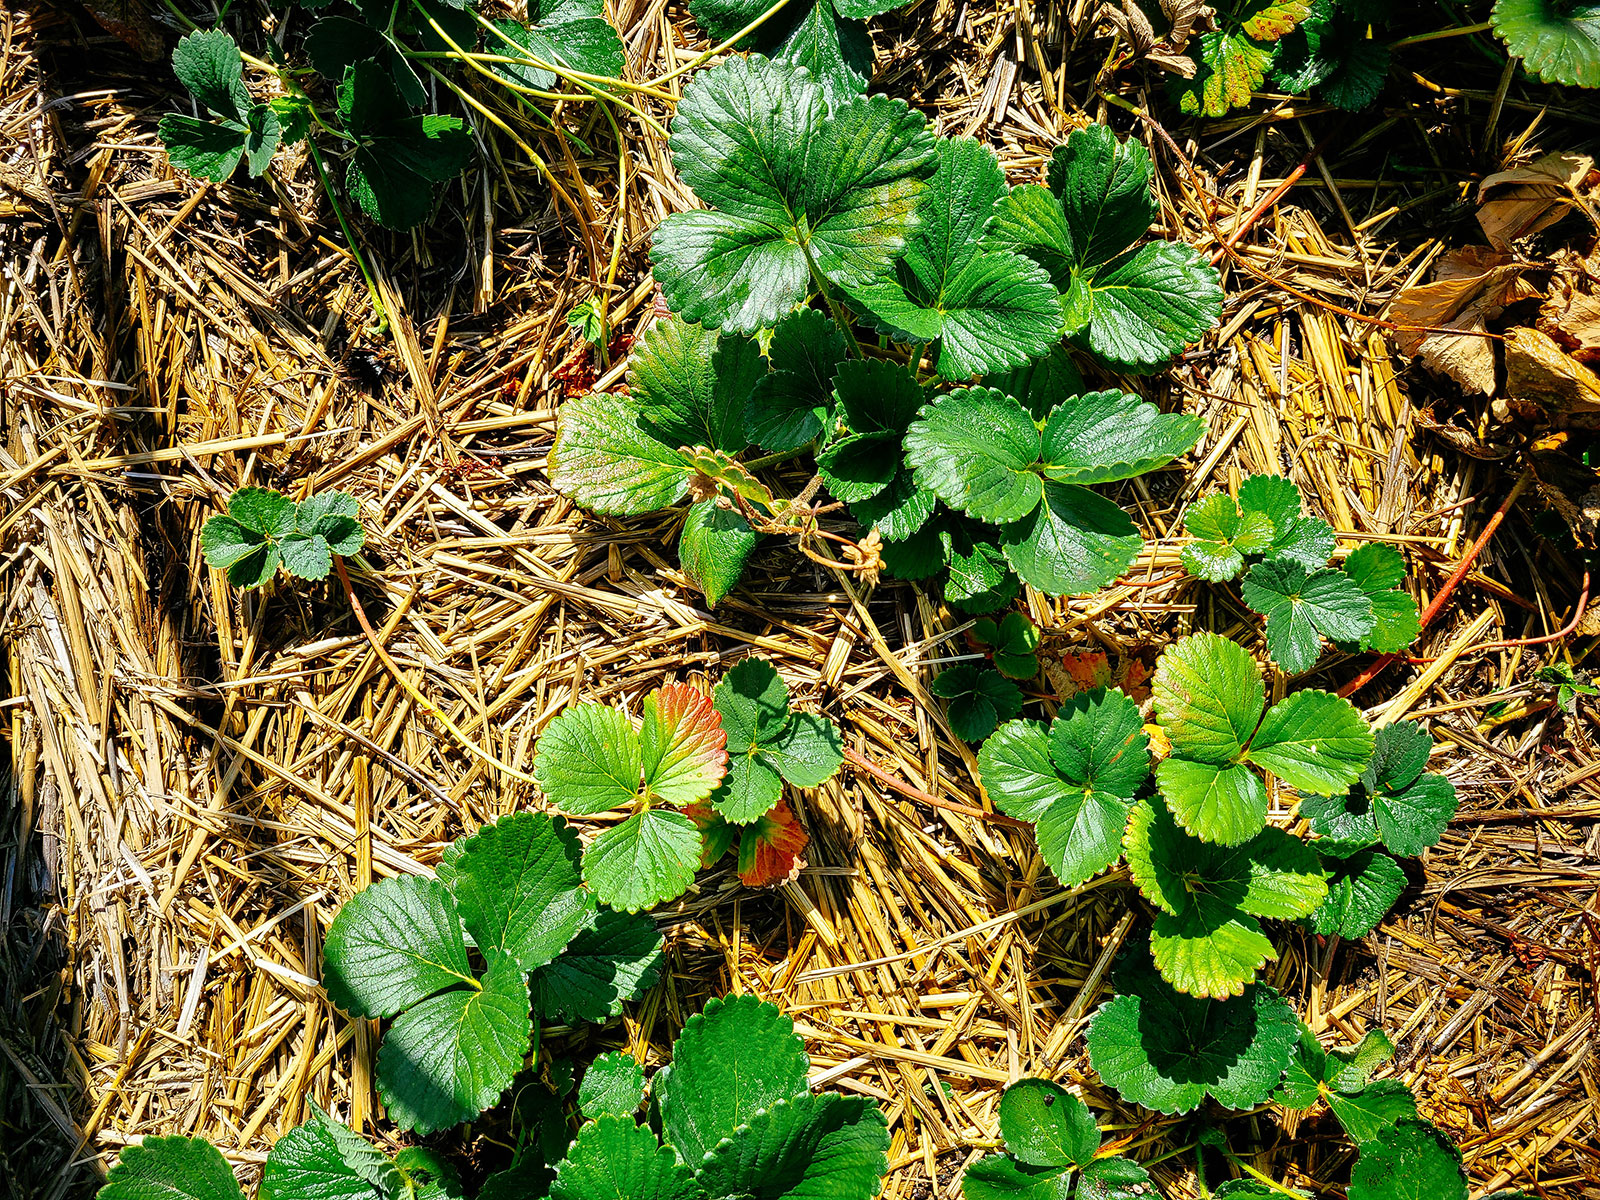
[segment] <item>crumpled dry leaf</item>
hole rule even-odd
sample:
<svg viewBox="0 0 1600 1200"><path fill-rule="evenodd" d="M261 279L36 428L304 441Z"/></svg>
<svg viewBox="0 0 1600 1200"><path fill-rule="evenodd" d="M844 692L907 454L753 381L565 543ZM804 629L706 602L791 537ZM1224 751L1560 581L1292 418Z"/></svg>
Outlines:
<svg viewBox="0 0 1600 1200"><path fill-rule="evenodd" d="M1507 305L1538 294L1520 275L1528 266L1482 246L1468 246L1447 253L1439 262L1433 282L1403 289L1395 298L1387 316L1399 325L1395 338L1402 353L1420 357L1425 365L1454 379L1466 389L1491 396L1495 388L1495 359L1492 341L1485 337L1487 321L1499 315ZM1461 332L1432 332L1418 327Z"/></svg>
<svg viewBox="0 0 1600 1200"><path fill-rule="evenodd" d="M1588 424L1600 419L1600 377L1568 354L1549 336L1533 328L1515 327L1505 333L1506 393L1507 399L1537 406L1545 417Z"/></svg>
<svg viewBox="0 0 1600 1200"><path fill-rule="evenodd" d="M1200 18L1213 11L1200 0L1161 0L1161 6L1170 23L1169 31L1159 38L1148 16L1137 0L1122 0L1119 6L1107 0L1098 12L1098 18L1112 23L1130 47L1126 61L1142 61L1185 78L1192 78L1197 68L1193 59L1182 53Z"/></svg>
<svg viewBox="0 0 1600 1200"><path fill-rule="evenodd" d="M1161 7L1171 23L1166 39L1167 45L1174 50L1180 51L1184 49L1197 24L1209 24L1215 14L1213 9L1201 0L1161 0Z"/></svg>
<svg viewBox="0 0 1600 1200"><path fill-rule="evenodd" d="M1600 249L1585 259L1574 252L1563 250L1555 254L1556 268L1552 275L1546 299L1540 310L1536 325L1572 355L1585 363L1600 361Z"/></svg>
<svg viewBox="0 0 1600 1200"><path fill-rule="evenodd" d="M145 62L155 62L166 58L165 42L160 30L153 21L142 0L85 0L84 7L101 26L137 52Z"/></svg>
<svg viewBox="0 0 1600 1200"><path fill-rule="evenodd" d="M1481 182L1478 192L1478 220L1492 246L1499 251L1508 251L1517 239L1533 234L1556 223L1594 189L1594 161L1590 156L1571 152L1550 152L1527 165L1491 175Z"/></svg>

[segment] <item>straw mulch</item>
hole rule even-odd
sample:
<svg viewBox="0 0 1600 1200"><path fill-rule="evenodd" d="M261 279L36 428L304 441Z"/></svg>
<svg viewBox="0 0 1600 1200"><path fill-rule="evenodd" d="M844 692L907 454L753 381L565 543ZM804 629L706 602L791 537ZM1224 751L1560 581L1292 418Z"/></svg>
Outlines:
<svg viewBox="0 0 1600 1200"><path fill-rule="evenodd" d="M370 538L356 592L397 668L485 752L522 769L547 722L580 699L628 704L669 679L709 684L744 654L770 657L802 701L838 720L850 745L913 788L979 808L971 750L951 737L923 688L942 663L967 653L963 620L914 587L886 582L871 591L770 543L743 588L711 614L675 568L672 519L617 524L587 516L550 490L543 471L557 405L590 381L564 318L621 247L610 303L624 342L652 319L647 243L658 217L689 202L661 141L634 125L621 177L604 124L570 113L595 153L519 124L592 214L585 232L509 140L486 126L487 164L449 191L429 237L366 237L394 318L392 339L369 336L366 291L306 164L291 154L261 184L200 185L169 170L153 132L173 82L71 7L27 6L0 16L0 371L5 395L0 481L10 768L0 838L0 1196L41 1200L86 1194L121 1146L146 1133L205 1135L248 1166L316 1100L394 1145L372 1095L373 1033L336 1013L317 988L320 943L339 903L376 877L427 871L451 837L540 798L484 763L418 707L364 638L338 583L239 594L201 564L199 528L235 486L342 487L359 496ZM1079 601L1030 600L1049 659L1094 646L1144 662L1190 627L1249 628L1213 589L1171 580L1186 503L1253 470L1289 473L1351 546L1375 537L1402 546L1426 603L1523 470L1475 402L1396 356L1375 314L1447 244L1471 239L1471 183L1496 166L1506 137L1557 150L1594 134L1592 101L1562 104L1454 40L1406 61L1376 110L1356 119L1291 100L1165 138L1096 94L1104 52L1087 9L921 1L879 28L879 86L997 147L1015 180L1037 179L1050 148L1084 115L1107 118L1153 147L1169 229L1222 260L1230 297L1222 329L1169 373L1133 385L1208 420L1193 462L1123 488L1150 541L1130 583ZM1273 978L1318 1031L1390 1030L1423 1112L1460 1141L1475 1186L1525 1186L1541 1197L1600 1196L1595 1045L1600 778L1591 725L1551 708L1532 671L1595 638L1485 650L1486 643L1547 634L1573 616L1580 566L1531 533L1539 499L1526 489L1416 653L1356 696L1371 712L1426 720L1463 799L1459 818L1380 931L1356 945L1283 928ZM610 1026L554 1034L563 1055L624 1046L652 1065L707 996L750 991L782 1003L805 1035L820 1082L880 1099L894 1131L889 1198L954 1197L961 1167L996 1144L995 1105L1005 1083L1032 1072L1074 1084L1136 1157L1193 1143L1194 1125L1125 1108L1088 1073L1081 1035L1114 954L1147 916L1122 872L1066 893L1041 866L1030 835L928 806L849 769L796 805L812 837L808 870L787 889L754 894L721 866L661 913L672 960L663 987ZM1266 1115L1229 1126L1263 1172L1337 1195L1352 1154L1325 1117L1276 1130ZM638 79L662 73L704 44L677 4L624 0L612 8ZM1317 144L1327 149L1228 256L1219 242ZM507 1128L489 1121L463 1147L486 1170L504 1161ZM391 375L370 393L348 374L351 349L378 350ZM1195 1194L1186 1153L1156 1168L1171 1196ZM1334 660L1314 682L1337 686L1362 664ZM1102 84L1142 106L1135 72Z"/></svg>

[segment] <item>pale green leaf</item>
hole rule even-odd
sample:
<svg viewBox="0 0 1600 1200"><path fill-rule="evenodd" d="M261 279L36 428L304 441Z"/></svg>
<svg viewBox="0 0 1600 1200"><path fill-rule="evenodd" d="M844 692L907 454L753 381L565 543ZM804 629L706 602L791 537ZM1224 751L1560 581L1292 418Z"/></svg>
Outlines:
<svg viewBox="0 0 1600 1200"><path fill-rule="evenodd" d="M549 455L548 472L551 486L592 511L635 516L668 507L683 497L694 471L676 445L671 445L640 420L629 397L605 393L593 393L565 401L558 410L555 440Z"/></svg>
<svg viewBox="0 0 1600 1200"><path fill-rule="evenodd" d="M625 1117L635 1113L644 1100L644 1077L642 1069L634 1057L623 1050L596 1056L585 1073L578 1089L578 1104L585 1120L595 1120L603 1116Z"/></svg>
<svg viewBox="0 0 1600 1200"><path fill-rule="evenodd" d="M1125 392L1111 390L1068 397L1050 413L1042 432L1042 474L1060 483L1095 484L1132 478L1164 465L1188 451L1197 441L1205 425L1197 416L1163 413L1155 406Z"/></svg>
<svg viewBox="0 0 1600 1200"><path fill-rule="evenodd" d="M638 735L625 713L610 706L587 703L572 706L559 713L538 739L533 770L542 791L566 813L581 815L610 811L631 804L642 784L642 757Z"/></svg>
<svg viewBox="0 0 1600 1200"><path fill-rule="evenodd" d="M1056 1168L1087 1165L1100 1147L1100 1132L1094 1118L1083 1101L1055 1083L1039 1078L1024 1078L1006 1088L1001 1097L998 1116L1000 1132L1009 1153L1023 1164L1035 1167Z"/></svg>
<svg viewBox="0 0 1600 1200"><path fill-rule="evenodd" d="M637 1124L631 1116L604 1116L583 1126L557 1170L549 1192L551 1200L704 1200L706 1195L690 1168L677 1162L671 1150L660 1145L648 1127Z"/></svg>
<svg viewBox="0 0 1600 1200"><path fill-rule="evenodd" d="M583 888L580 868L581 850L576 833L560 818L541 813L522 812L505 816L460 842L460 853L453 861L451 887L462 922L480 949L492 947L505 951L526 973L551 962L593 918L595 903L592 894Z"/></svg>

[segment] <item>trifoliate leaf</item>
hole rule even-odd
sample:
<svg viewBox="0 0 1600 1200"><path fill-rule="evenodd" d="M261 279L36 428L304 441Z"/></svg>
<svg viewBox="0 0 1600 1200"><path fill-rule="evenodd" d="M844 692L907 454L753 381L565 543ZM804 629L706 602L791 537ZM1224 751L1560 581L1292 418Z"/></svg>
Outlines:
<svg viewBox="0 0 1600 1200"><path fill-rule="evenodd" d="M347 169L346 188L370 218L391 229L409 229L425 220L433 207L433 185L453 178L465 169L474 149L471 134L459 118L430 114L414 115L381 65L371 59L354 65L337 88L339 111L356 146Z"/></svg>
<svg viewBox="0 0 1600 1200"><path fill-rule="evenodd" d="M234 39L220 30L197 31L182 38L173 54L173 71L195 98L216 119L201 119L173 113L161 118L158 131L173 163L199 178L226 183L242 158L246 158L251 176L265 174L282 132L278 115L270 105L252 105L242 79L242 58Z"/></svg>
<svg viewBox="0 0 1600 1200"><path fill-rule="evenodd" d="M996 204L1007 188L998 160L991 150L971 138L943 138L937 142L938 168L917 202L917 224L909 236L903 254L878 277L853 290L852 296L869 310L878 326L899 341L939 344L936 371L949 380L1022 365L1047 350L1060 337L1061 319L1055 291L1047 273L1015 251L982 241Z"/></svg>
<svg viewBox="0 0 1600 1200"><path fill-rule="evenodd" d="M604 1116L583 1126L559 1166L549 1192L551 1200L704 1200L706 1194L689 1167L677 1162L671 1150L660 1145L648 1127L637 1124L631 1116Z"/></svg>
<svg viewBox="0 0 1600 1200"><path fill-rule="evenodd" d="M914 224L916 201L934 167L934 142L921 113L885 96L855 99L829 110L822 86L803 69L779 63L733 58L697 74L685 92L673 122L672 157L679 174L711 210L672 214L657 228L653 253L656 277L670 306L689 320L746 334L776 323L813 289L809 262L826 281L848 290L882 274Z"/></svg>
<svg viewBox="0 0 1600 1200"><path fill-rule="evenodd" d="M796 449L822 434L833 408L834 376L848 355L843 333L828 315L816 309L801 308L785 316L774 329L768 353L772 371L758 381L747 402L744 417L746 434L765 450L776 453Z"/></svg>
<svg viewBox="0 0 1600 1200"><path fill-rule="evenodd" d="M97 1195L97 1200L245 1200L223 1155L207 1141L174 1136L162 1137L146 1136L140 1144L124 1146Z"/></svg>
<svg viewBox="0 0 1600 1200"><path fill-rule="evenodd" d="M306 56L319 74L335 85L342 81L346 70L365 60L374 60L386 71L407 104L418 109L427 103L426 88L399 42L380 25L339 15L319 19L305 34L304 47Z"/></svg>
<svg viewBox="0 0 1600 1200"><path fill-rule="evenodd" d="M1423 1121L1401 1120L1395 1124L1380 1130L1374 1140L1363 1147L1352 1173L1348 1200L1467 1200L1468 1185L1461 1168L1460 1152L1441 1130Z"/></svg>
<svg viewBox="0 0 1600 1200"><path fill-rule="evenodd" d="M1036 652L1040 638L1038 629L1022 612L1010 612L998 622L990 618L979 619L973 626L972 637L981 645L990 649L996 669L1009 678L1023 680L1032 679L1038 674L1039 666Z"/></svg>
<svg viewBox="0 0 1600 1200"><path fill-rule="evenodd" d="M453 1127L492 1106L510 1085L528 1049L532 1032L526 975L513 958L492 947L484 952L487 969L478 987L441 992L410 1006L393 1021L379 1049L376 1080L379 1093L396 1125L424 1135Z"/></svg>
<svg viewBox="0 0 1600 1200"><path fill-rule="evenodd" d="M621 1012L623 1003L637 1000L658 979L662 957L663 938L650 918L600 909L592 927L577 934L566 950L547 966L535 971L529 979L533 1008L548 1021L603 1021Z"/></svg>
<svg viewBox="0 0 1600 1200"><path fill-rule="evenodd" d="M1248 478L1240 485L1238 499L1244 512L1261 512L1272 520L1275 533L1272 544L1267 553L1269 557L1293 559L1311 572L1325 566L1334 549L1334 535L1331 527L1319 519L1302 515L1302 499L1298 487L1285 477L1271 475L1256 475Z"/></svg>
<svg viewBox="0 0 1600 1200"><path fill-rule="evenodd" d="M712 1149L696 1176L711 1196L752 1197L761 1200L803 1200L820 1195L845 1200L871 1200L879 1191L888 1167L889 1132L883 1112L865 1097L827 1093L794 1095L754 1114L748 1123Z"/></svg>
<svg viewBox="0 0 1600 1200"><path fill-rule="evenodd" d="M701 860L701 837L692 822L680 813L654 808L633 815L599 835L584 853L583 878L602 902L625 912L637 912L681 895L690 885Z"/></svg>
<svg viewBox="0 0 1600 1200"><path fill-rule="evenodd" d="M755 341L749 337L721 336L715 331L674 317L654 324L643 336L629 358L628 383L633 402L654 435L673 446L706 446L735 454L749 444L744 429L744 413L755 384L768 373Z"/></svg>
<svg viewBox="0 0 1600 1200"><path fill-rule="evenodd" d="M1196 540L1182 548L1181 555L1184 565L1192 574L1212 582L1232 580L1243 568L1246 555L1260 554L1270 548L1274 535L1274 527L1270 517L1258 511L1243 511L1230 495L1219 493L1208 498L1190 510L1185 519L1185 531Z"/></svg>
<svg viewBox="0 0 1600 1200"><path fill-rule="evenodd" d="M1002 528L1002 550L1020 579L1049 595L1082 595L1098 590L1129 569L1142 547L1142 541L1130 517L1112 501L1080 486L1049 482L1044 485L1042 503L1025 517Z"/></svg>
<svg viewBox="0 0 1600 1200"><path fill-rule="evenodd" d="M528 24L506 19L493 21L493 27L531 57L587 75L620 77L626 65L625 51L618 33L605 19L602 0L536 0L528 5ZM553 70L514 63L490 63L491 70L514 83L537 90L550 90L558 80ZM510 49L491 37L487 47L493 54L510 56Z"/></svg>
<svg viewBox="0 0 1600 1200"><path fill-rule="evenodd" d="M1288 559L1263 561L1252 567L1241 583L1241 594L1246 605L1266 618L1266 640L1270 656L1284 671L1294 675L1311 669L1320 655L1323 635L1335 641L1357 641L1373 631L1373 605L1363 589L1342 570L1325 568L1309 572L1301 564Z"/></svg>
<svg viewBox="0 0 1600 1200"><path fill-rule="evenodd" d="M699 1165L705 1155L762 1111L806 1091L809 1062L802 1039L794 1033L793 1022L773 1006L749 994L710 1000L701 1013L688 1019L674 1046L672 1064L656 1073L652 1086L655 1103L659 1110L664 1139L684 1162Z"/></svg>
<svg viewBox="0 0 1600 1200"><path fill-rule="evenodd" d="M1374 612L1373 629L1359 640L1359 648L1388 653L1397 652L1412 644L1420 633L1420 616L1416 602L1410 595L1399 589L1407 575L1404 560L1398 550L1386 543L1370 542L1349 553L1343 565L1344 571L1371 601Z"/></svg>
<svg viewBox="0 0 1600 1200"><path fill-rule="evenodd" d="M565 401L558 411L556 436L547 462L551 486L597 514L639 515L671 506L684 496L694 470L676 444L666 441L658 430L640 417L629 397L606 393L594 393Z"/></svg>
<svg viewBox="0 0 1600 1200"><path fill-rule="evenodd" d="M313 1119L287 1132L275 1143L265 1165L257 1200L388 1200L399 1193L403 1183L397 1166L382 1152L338 1122L317 1111Z"/></svg>
<svg viewBox="0 0 1600 1200"><path fill-rule="evenodd" d="M851 0L796 0L775 14L740 45L781 60L806 67L820 83L830 106L843 103L861 94L873 70L873 47L862 17L894 5L887 0L864 4ZM724 41L768 13L770 6L759 0L694 0L690 13L716 42Z"/></svg>
<svg viewBox="0 0 1600 1200"><path fill-rule="evenodd" d="M906 462L915 469L917 482L953 507L984 521L1005 522L1024 516L1039 503L1044 483L1034 469L1041 451L1040 430L1017 400L989 388L959 388L938 397L921 411L905 436Z"/></svg>
<svg viewBox="0 0 1600 1200"><path fill-rule="evenodd" d="M1083 1101L1051 1081L1037 1078L1025 1078L1008 1087L1002 1095L999 1110L999 1128L1008 1152L1021 1163L1034 1167L1057 1168L1088 1165L1100 1147L1100 1133L1094 1118Z"/></svg>
<svg viewBox="0 0 1600 1200"><path fill-rule="evenodd" d="M1098 689L1075 696L1063 705L1051 727L1029 721L1011 721L984 743L979 755L979 781L995 805L1010 816L1035 822L1041 856L1060 880L1069 887L1080 884L1118 860L1130 800L1149 772L1148 737L1143 731L1137 706L1120 692Z"/></svg>
<svg viewBox="0 0 1600 1200"><path fill-rule="evenodd" d="M1393 854L1410 857L1436 844L1455 813L1458 803L1453 784L1445 776L1425 772L1433 741L1421 727L1411 722L1396 722L1380 729L1375 737L1373 753L1358 783L1345 793L1304 799L1301 812L1311 823L1313 833L1335 841L1365 845L1379 840Z"/></svg>
<svg viewBox="0 0 1600 1200"><path fill-rule="evenodd" d="M1162 976L1180 991L1197 996L1238 995L1266 961L1277 959L1277 951L1262 931L1257 917L1287 918L1308 915L1320 905L1327 894L1317 857L1303 842L1275 828L1265 828L1244 844L1230 848L1202 842L1181 832L1164 806L1146 801L1135 804L1124 841L1130 870L1140 891L1161 909L1151 936L1151 951Z"/></svg>
<svg viewBox="0 0 1600 1200"><path fill-rule="evenodd" d="M733 824L750 824L774 807L781 798L783 780L800 787L815 787L831 776L842 762L838 732L830 720L810 714L789 712L787 688L769 662L748 658L731 669L714 691L714 701L727 732L729 761L727 777L711 798L716 809Z"/></svg>
<svg viewBox="0 0 1600 1200"><path fill-rule="evenodd" d="M639 735L644 784L651 798L680 807L705 799L721 781L727 769L726 736L720 715L709 696L688 684L669 684L646 696Z"/></svg>
<svg viewBox="0 0 1600 1200"><path fill-rule="evenodd" d="M527 812L505 816L460 842L460 853L452 862L453 875L450 884L460 918L480 950L492 947L507 952L526 973L554 960L578 932L592 922L595 905L593 895L583 888L580 868L581 850L576 833L559 817Z"/></svg>
<svg viewBox="0 0 1600 1200"><path fill-rule="evenodd" d="M1011 371L986 377L981 381L983 385L1019 399L1036 421L1043 421L1063 398L1083 394L1087 389L1067 347L1058 343L1047 354Z"/></svg>
<svg viewBox="0 0 1600 1200"><path fill-rule="evenodd" d="M585 1120L595 1120L603 1116L626 1117L635 1113L644 1100L644 1077L642 1069L634 1057L622 1050L597 1056L585 1073L578 1090L579 1108Z"/></svg>
<svg viewBox="0 0 1600 1200"><path fill-rule="evenodd" d="M639 737L627 716L620 709L598 704L577 704L558 714L538 740L534 768L541 790L562 810L575 816L604 812L629 805L637 797L642 781L642 754Z"/></svg>
<svg viewBox="0 0 1600 1200"><path fill-rule="evenodd" d="M1522 60L1525 68L1546 82L1591 88L1600 86L1600 4L1555 0L1496 0L1490 19L1495 33L1504 41L1509 55Z"/></svg>
<svg viewBox="0 0 1600 1200"><path fill-rule="evenodd" d="M970 1165L962 1175L961 1188L964 1200L1069 1200L1073 1195L1074 1172L1070 1169L1029 1167L1018 1162L1009 1155L989 1155Z"/></svg>
<svg viewBox="0 0 1600 1200"><path fill-rule="evenodd" d="M1417 1116L1416 1102L1410 1090L1398 1079L1379 1080L1349 1095L1336 1090L1328 1093L1327 1098L1330 1108L1352 1141L1360 1148L1376 1140L1382 1132L1405 1120L1414 1120Z"/></svg>
<svg viewBox="0 0 1600 1200"><path fill-rule="evenodd" d="M1154 1195L1149 1172L1136 1161L1120 1157L1098 1159L1084 1166L1079 1178L1076 1200L1145 1200Z"/></svg>
<svg viewBox="0 0 1600 1200"><path fill-rule="evenodd" d="M1405 872L1394 859L1379 851L1366 849L1344 858L1324 857L1323 864L1328 877L1328 898L1310 918L1313 929L1321 935L1354 938L1364 937L1373 930L1398 900L1407 883Z"/></svg>
<svg viewBox="0 0 1600 1200"><path fill-rule="evenodd" d="M1078 265L1088 267L1103 265L1143 238L1158 213L1152 193L1153 169L1147 149L1133 139L1120 140L1109 127L1097 124L1073 132L1053 153L1047 176L1051 192L1059 199Z"/></svg>
<svg viewBox="0 0 1600 1200"><path fill-rule="evenodd" d="M691 505L686 514L679 541L680 563L687 579L705 595L707 606L714 609L738 584L749 556L762 538L736 509L722 507L714 500L704 500Z"/></svg>
<svg viewBox="0 0 1600 1200"><path fill-rule="evenodd" d="M1197 416L1166 413L1132 395L1113 390L1068 397L1048 415L1042 437L1043 476L1061 483L1096 484L1132 478L1166 464L1192 448L1205 426Z"/></svg>
<svg viewBox="0 0 1600 1200"><path fill-rule="evenodd" d="M344 903L328 930L324 944L324 986L332 1002L347 1014L374 1018L391 1017L439 990L473 983L464 937L450 893L439 881L408 875L379 880Z"/></svg>
<svg viewBox="0 0 1600 1200"><path fill-rule="evenodd" d="M1166 1114L1192 1111L1209 1095L1227 1108L1244 1109L1261 1102L1276 1087L1289 1060L1301 1027L1297 1016L1277 992L1263 985L1249 984L1242 995L1224 1000L1209 1000L1183 995L1158 976L1144 947L1130 945L1112 980L1120 994L1100 1007L1090 1022L1087 1043L1091 1067L1126 1100Z"/></svg>
<svg viewBox="0 0 1600 1200"><path fill-rule="evenodd" d="M1217 273L1191 246L1157 240L1130 251L1088 275L1077 276L1083 294L1074 300L1087 314L1087 325L1074 339L1111 364L1137 371L1151 370L1197 341L1219 321L1223 297Z"/></svg>
<svg viewBox="0 0 1600 1200"><path fill-rule="evenodd" d="M1325 691L1305 690L1290 695L1267 711L1249 747L1248 760L1267 770L1301 792L1325 796L1349 787L1366 767L1373 753L1373 734L1350 702Z"/></svg>

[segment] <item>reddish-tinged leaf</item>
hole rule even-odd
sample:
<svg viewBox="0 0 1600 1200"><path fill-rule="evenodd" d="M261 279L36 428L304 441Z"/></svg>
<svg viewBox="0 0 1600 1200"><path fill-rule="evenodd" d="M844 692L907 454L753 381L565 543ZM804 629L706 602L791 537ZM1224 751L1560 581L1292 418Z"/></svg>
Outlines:
<svg viewBox="0 0 1600 1200"><path fill-rule="evenodd" d="M709 696L684 683L665 686L645 698L641 736L644 783L655 798L681 807L709 797L727 770L726 736L720 715Z"/></svg>
<svg viewBox="0 0 1600 1200"><path fill-rule="evenodd" d="M1101 687L1118 687L1138 704L1150 697L1149 670L1142 660L1133 655L1119 656L1114 668L1107 653L1102 650L1069 651L1062 656L1060 672L1053 669L1053 664L1046 663L1046 671L1062 699Z"/></svg>
<svg viewBox="0 0 1600 1200"><path fill-rule="evenodd" d="M804 863L800 856L809 841L808 835L795 819L786 802L781 801L776 807L741 832L738 860L738 870L741 881L748 887L764 887L795 880Z"/></svg>
<svg viewBox="0 0 1600 1200"><path fill-rule="evenodd" d="M739 827L733 825L714 809L710 801L701 801L687 807L683 812L692 820L703 835L702 868L708 868L731 849L738 835Z"/></svg>

